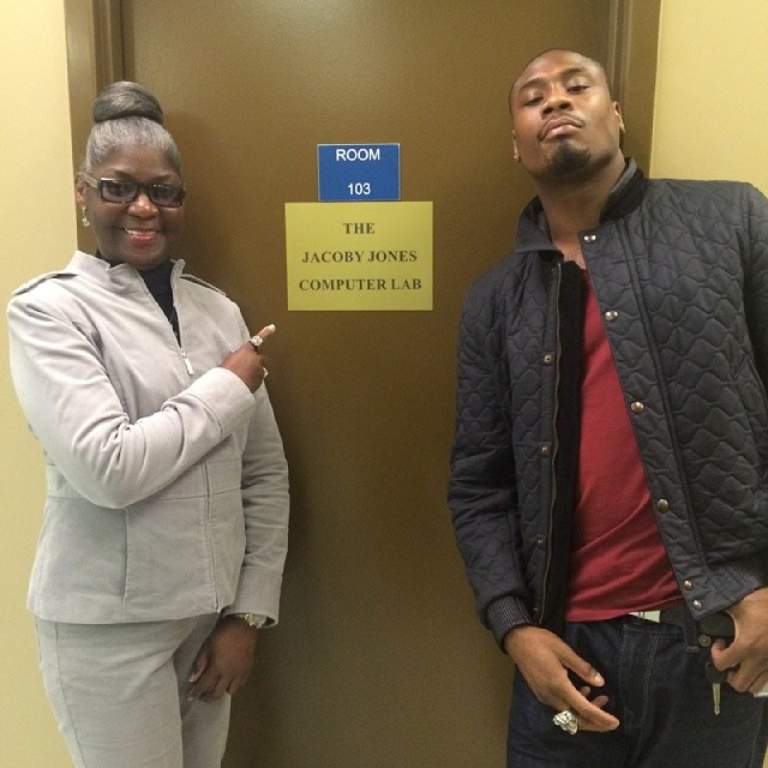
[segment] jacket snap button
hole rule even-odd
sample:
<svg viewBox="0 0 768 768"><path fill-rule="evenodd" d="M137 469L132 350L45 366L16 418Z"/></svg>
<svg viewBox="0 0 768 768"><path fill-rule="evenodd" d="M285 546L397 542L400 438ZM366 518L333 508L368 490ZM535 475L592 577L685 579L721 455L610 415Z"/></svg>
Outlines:
<svg viewBox="0 0 768 768"><path fill-rule="evenodd" d="M703 648L707 648L711 646L712 640L710 636L702 634L698 636L698 642L699 646Z"/></svg>
<svg viewBox="0 0 768 768"><path fill-rule="evenodd" d="M694 608L698 610L702 609L703 605L701 601L699 600L694 600L692 604Z"/></svg>
<svg viewBox="0 0 768 768"><path fill-rule="evenodd" d="M546 443L541 445L540 450L540 455L544 457L549 457L551 452L551 449L550 444Z"/></svg>
<svg viewBox="0 0 768 768"><path fill-rule="evenodd" d="M610 321L615 321L618 317L618 312L614 310L609 310L604 313L605 320Z"/></svg>
<svg viewBox="0 0 768 768"><path fill-rule="evenodd" d="M543 364L548 365L552 364L554 358L552 354L550 353L546 353L543 357Z"/></svg>
<svg viewBox="0 0 768 768"><path fill-rule="evenodd" d="M692 581L686 579L683 583L683 587L687 590L689 590L693 589L693 585Z"/></svg>
<svg viewBox="0 0 768 768"><path fill-rule="evenodd" d="M669 511L670 507L669 501L663 498L659 498L656 503L656 507L658 511L663 513Z"/></svg>
<svg viewBox="0 0 768 768"><path fill-rule="evenodd" d="M631 403L630 408L631 411L636 414L640 414L644 412L646 406L641 402L635 401Z"/></svg>

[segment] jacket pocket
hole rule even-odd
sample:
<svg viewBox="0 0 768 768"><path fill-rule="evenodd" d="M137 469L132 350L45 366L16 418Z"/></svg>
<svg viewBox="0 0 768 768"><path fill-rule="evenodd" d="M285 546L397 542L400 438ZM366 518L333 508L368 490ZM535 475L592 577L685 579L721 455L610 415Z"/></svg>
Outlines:
<svg viewBox="0 0 768 768"><path fill-rule="evenodd" d="M36 599L51 607L50 615L56 615L60 621L83 621L83 616L93 616L119 603L124 596L126 576L126 523L124 513L120 510L105 509L91 504L83 499L54 497L47 500L44 525L40 535L32 576L32 590L36 595Z"/></svg>

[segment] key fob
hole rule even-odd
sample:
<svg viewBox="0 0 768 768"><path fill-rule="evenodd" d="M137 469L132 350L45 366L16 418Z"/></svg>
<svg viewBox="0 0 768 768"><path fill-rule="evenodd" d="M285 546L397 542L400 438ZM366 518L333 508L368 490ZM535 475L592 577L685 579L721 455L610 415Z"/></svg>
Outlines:
<svg viewBox="0 0 768 768"><path fill-rule="evenodd" d="M722 671L717 669L711 661L707 661L705 664L705 676L708 681L713 684L721 684L725 682L728 674L731 670L726 670Z"/></svg>
<svg viewBox="0 0 768 768"><path fill-rule="evenodd" d="M729 643L735 638L735 626L733 620L730 615L725 612L719 612L701 620L698 625L700 633L709 636L713 641L717 639L722 639ZM721 671L716 668L710 659L705 663L705 673L709 682L713 684L719 684L725 682L728 674L732 669Z"/></svg>
<svg viewBox="0 0 768 768"><path fill-rule="evenodd" d="M701 619L698 624L700 633L710 636L713 640L718 638L723 639L729 642L735 637L735 626L733 620L730 615L725 612L719 612Z"/></svg>

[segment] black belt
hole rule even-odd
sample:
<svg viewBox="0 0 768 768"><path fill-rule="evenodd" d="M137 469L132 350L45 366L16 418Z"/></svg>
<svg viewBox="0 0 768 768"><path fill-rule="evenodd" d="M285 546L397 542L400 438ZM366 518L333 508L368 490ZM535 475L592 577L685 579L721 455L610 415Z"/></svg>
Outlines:
<svg viewBox="0 0 768 768"><path fill-rule="evenodd" d="M700 648L708 648L712 643L714 639L721 638L731 640L735 634L733 619L725 612L718 612L697 621L693 618L683 601L669 607L650 611L633 611L630 615L652 622L676 625L683 629L688 650L694 652Z"/></svg>

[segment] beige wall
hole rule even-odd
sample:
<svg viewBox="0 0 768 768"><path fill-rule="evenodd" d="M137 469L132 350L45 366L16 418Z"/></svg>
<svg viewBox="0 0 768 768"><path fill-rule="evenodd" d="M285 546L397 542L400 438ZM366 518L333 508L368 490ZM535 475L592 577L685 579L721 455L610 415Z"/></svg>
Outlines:
<svg viewBox="0 0 768 768"><path fill-rule="evenodd" d="M762 0L663 0L662 7L651 174L658 177L745 180L768 192L768 98L768 56L765 49L768 36L768 3Z"/></svg>
<svg viewBox="0 0 768 768"><path fill-rule="evenodd" d="M63 0L26 0L0 3L0 93L2 97L2 118L0 122L0 163L3 169L0 197L3 225L3 238L0 275L0 295L3 307L11 290L27 278L64 264L75 243L74 213L71 190L71 168ZM2 536L0 540L0 675L0 765L16 768L64 768L70 764L47 704L38 674L32 621L24 606L27 579L41 518L43 479L39 449L26 429L11 388L7 366L7 337L3 310L0 331L0 412L3 439L0 443L0 475L2 479Z"/></svg>
<svg viewBox="0 0 768 768"><path fill-rule="evenodd" d="M662 0L653 134L650 173L656 177L741 180L751 182L768 195L768 101L765 96L768 85L768 57L765 46L768 35L768 4L763 0ZM768 757L763 767L768 768Z"/></svg>

